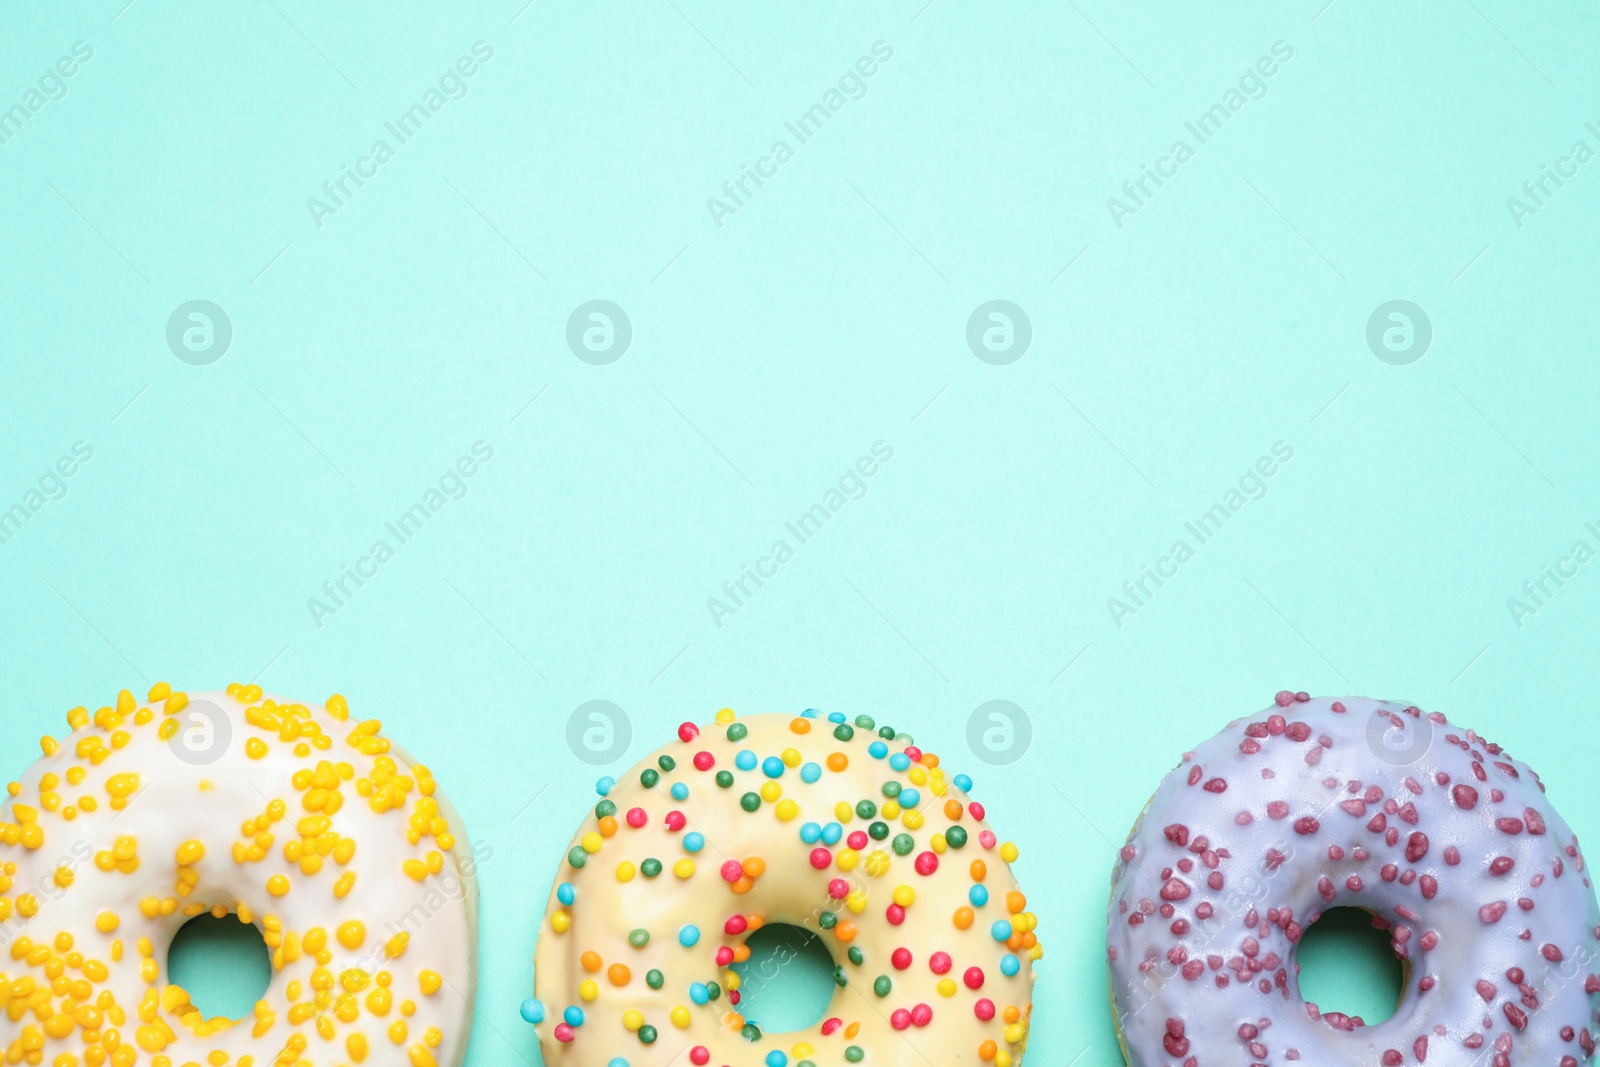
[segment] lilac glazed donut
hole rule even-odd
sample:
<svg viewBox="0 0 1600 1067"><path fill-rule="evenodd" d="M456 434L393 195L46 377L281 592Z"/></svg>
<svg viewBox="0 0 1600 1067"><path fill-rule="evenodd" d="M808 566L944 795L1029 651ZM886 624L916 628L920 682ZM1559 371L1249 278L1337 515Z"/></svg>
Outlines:
<svg viewBox="0 0 1600 1067"><path fill-rule="evenodd" d="M1108 960L1118 1036L1130 1067L1280 1067L1300 1061L1311 1067L1468 1067L1574 1067L1592 1057L1600 915L1577 839L1549 802L1537 774L1473 732L1411 706L1359 698L1331 700L1282 691L1271 709L1233 723L1184 757L1146 805L1115 865L1108 923ZM1372 1025L1302 1000L1296 951L1303 932L1335 905L1361 907L1386 931L1405 970L1404 994L1393 1017Z"/></svg>

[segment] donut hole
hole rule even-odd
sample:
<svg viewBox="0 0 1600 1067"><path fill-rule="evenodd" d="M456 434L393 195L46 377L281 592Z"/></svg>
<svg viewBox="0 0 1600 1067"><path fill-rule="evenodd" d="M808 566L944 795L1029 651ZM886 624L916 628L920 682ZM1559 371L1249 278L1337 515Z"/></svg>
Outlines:
<svg viewBox="0 0 1600 1067"><path fill-rule="evenodd" d="M789 1033L814 1027L824 1019L836 988L833 978L834 960L819 934L799 926L772 922L751 934L745 942L751 953L746 960L731 967L740 977L738 1012L767 1033Z"/></svg>
<svg viewBox="0 0 1600 1067"><path fill-rule="evenodd" d="M271 955L260 930L252 923L242 922L235 913L219 917L207 912L188 921L175 936L168 950L166 972L168 981L185 989L193 1003L206 1018L220 1017L235 1020L249 1017L268 989L271 978Z"/></svg>
<svg viewBox="0 0 1600 1067"><path fill-rule="evenodd" d="M1373 926L1373 913L1359 907L1336 907L1328 909L1302 936L1296 950L1301 999L1316 1005L1322 1013L1337 1012L1360 1019L1368 1026L1380 1023L1394 1015L1404 991L1405 973L1403 964L1393 951L1390 934Z"/></svg>

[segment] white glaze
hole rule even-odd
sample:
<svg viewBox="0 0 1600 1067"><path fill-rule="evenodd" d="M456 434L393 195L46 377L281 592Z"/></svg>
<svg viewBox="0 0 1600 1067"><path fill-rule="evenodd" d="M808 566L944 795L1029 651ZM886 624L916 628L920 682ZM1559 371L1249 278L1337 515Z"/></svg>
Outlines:
<svg viewBox="0 0 1600 1067"><path fill-rule="evenodd" d="M1282 1065L1294 1061L1357 1067L1426 1063L1428 1067L1571 1067L1591 1056L1599 913L1582 853L1531 769L1439 714L1358 697L1334 701L1280 693L1275 707L1233 724L1186 756L1148 802L1116 864L1108 927L1109 961L1118 1028L1130 1067ZM1408 963L1406 993L1393 1017L1371 1026L1321 1014L1299 996L1295 950L1299 935L1326 907L1359 906L1392 923L1395 951Z"/></svg>
<svg viewBox="0 0 1600 1067"><path fill-rule="evenodd" d="M617 832L578 870L564 856L556 883L571 882L577 899L566 909L552 891L536 954L535 991L548 1015L538 1028L548 1067L603 1067L620 1057L632 1067L693 1064L697 1046L713 1066L754 1067L776 1049L793 1065L806 1059L822 1067L845 1064L849 1045L863 1050L865 1067L976 1065L983 1041L996 1041L995 1065L1019 1067L1025 1045L1037 946L1017 948L1020 970L1010 978L1001 974L1000 959L1011 950L990 933L995 919L1010 919L1006 895L1018 886L986 823L973 817L967 795L953 784L915 786L911 768L899 773L867 750L877 735L859 727L850 741L836 740L831 721L810 718L807 734L793 733L793 716L770 714L738 719L749 736L729 742L726 723L706 724L695 739L667 744L626 773L604 797L616 805ZM719 946L739 947L749 933L725 934L725 921L736 914L818 930L848 982L836 989L821 1027L746 1041L724 997L697 1008L688 992L691 983L719 982L727 990L726 970L714 959ZM851 818L825 870L814 868L802 825L837 821L837 802L884 801L883 784L892 780L920 790L921 827L906 829L903 812L891 819L889 837L860 851L860 862L847 871L838 867L851 832L865 831L873 819ZM761 769L737 770L734 755L748 749L763 759L791 748L824 768L830 753L846 753L850 765L809 785L792 766L775 781L800 810L790 821L780 821L773 801L751 814L740 808L740 797L769 780ZM958 908L969 905L972 860L984 860L989 900L965 931L951 922ZM725 861L760 857L767 866L748 893L736 896L719 870ZM957 823L969 833L964 847L944 850L932 875L918 874L914 860ZM687 856L682 838L695 830L706 840L689 878L675 877L673 864ZM829 897L828 882L841 877L866 894L861 912ZM649 856L663 861L660 876L619 881L615 869L624 861L637 866ZM897 927L885 917L896 887L910 885L916 898ZM568 1044L556 1039L555 1029L569 1005L581 1006L586 1018ZM624 1027L623 1013L635 1008L659 1034L649 1046ZM857 924L855 940L846 944L817 921L825 911ZM933 1010L930 1022L896 1030L893 1013L922 1004ZM639 778L665 754L677 763L650 789ZM619 961L632 971L626 986L613 987L606 970ZM904 831L914 837L914 849L903 858L892 852L893 837ZM941 950L952 958L948 974L933 974L929 958ZM699 927L700 941L686 949L677 937L685 923ZM891 953L904 945L915 957L904 971L891 964ZM991 1000L999 1014L982 1022L973 1010L981 997ZM600 823L591 811L573 839L576 848ZM599 973L586 972L579 959L589 949L603 957ZM888 869L869 876L867 855L881 849ZM585 978L598 981L598 999L582 1001L578 987ZM984 971L981 989L968 989L963 975L973 965ZM894 986L887 998L874 995L874 978L887 974ZM642 949L628 944L630 930L648 929L652 937ZM1002 1016L1008 1005L1021 1015L1009 1041ZM652 967L664 972L663 989L649 990L644 977ZM638 806L649 818L638 830L627 824L626 813ZM664 821L671 810L685 814L688 825L675 832ZM699 751L714 754L715 767L699 771L692 760ZM718 770L733 771L735 784L723 790L713 780ZM558 934L550 921L558 912L570 916L571 928ZM684 801L671 800L669 788L680 781L691 790ZM953 798L966 808L954 823L944 804ZM686 1026L673 1025L671 1008L689 1008ZM954 996L940 995L940 978L955 980ZM858 967L847 960L851 943L866 957ZM886 742L891 756L907 748L903 740ZM823 1036L829 1018L839 1027Z"/></svg>
<svg viewBox="0 0 1600 1067"><path fill-rule="evenodd" d="M234 686L250 703L221 692L189 694L189 707L167 715L164 701L144 702L123 694L122 713L107 708L26 770L0 813L0 859L10 877L0 880L12 914L0 927L0 983L28 978L41 982L64 961L67 979L85 978L75 954L105 964L110 973L94 984L89 1003L104 1009L102 1025L44 1041L44 1063L66 1052L117 1066L216 1063L235 1065L353 1063L352 1034L367 1039L366 1064L460 1065L468 1043L476 967L474 865L463 827L439 791L432 794L455 841L448 851L431 835L410 843L406 833L423 791L415 763L392 745L385 754L356 750L358 720L341 721L320 704L295 717L301 741L289 741L246 721L246 708L266 709L291 703ZM187 998L165 983L167 948L192 911L217 906L239 915L241 903L275 949L271 983L253 1016L233 1024L212 1020L196 1035L177 1010ZM357 844L345 865L328 855L313 875L285 858L285 845L302 840L296 824L310 814L292 778L324 761L351 767L329 830ZM230 722L231 741L215 762L192 766L158 735L164 721L191 728L191 712L209 705ZM356 789L386 757L411 785L401 806L377 814ZM274 839L259 860L235 858L244 823L266 813L271 800L283 800L288 814L269 828ZM0 1044L14 1048L44 1027L36 1006L14 998L0 1024ZM131 873L103 870L96 856L113 850L118 837L136 840L138 865ZM204 857L191 865L194 887L180 896L178 849L191 840L205 845ZM37 849L20 844L19 805L34 810L45 839ZM121 811L112 808L108 782L129 772L139 776L138 787ZM326 948L320 960L292 949L314 927L326 930ZM418 882L401 871L406 860L426 861L435 852L439 870ZM354 919L365 925L364 942L352 950L335 933ZM76 753L93 738L108 748L126 739L98 765ZM39 785L47 773L57 776L58 810L46 810ZM365 969L370 984L344 1000L346 971ZM402 929L411 936L399 958L388 959L384 943ZM175 901L177 910L147 918L141 900ZM389 975L389 1008L372 998L380 971ZM30 889L39 902L37 913L25 919L15 906ZM288 894L276 898L265 889L270 878L282 875L292 883ZM331 738L330 746L295 753L314 731ZM346 896L337 899L332 887L346 871L357 875ZM442 976L442 986L430 995L420 989L424 970ZM321 973L334 982L325 1008L316 1008ZM111 933L97 931L96 918L108 911L120 921ZM73 871L71 886L59 888L52 879L59 866ZM72 935L71 951L48 951L63 932ZM313 1006L311 1018L291 1020L295 1004ZM408 1033L396 1043L388 1029L403 1019ZM246 753L252 739L267 745L261 759ZM428 1047L424 1035L433 1028L442 1034L438 1047ZM148 938L151 963L146 966L137 946ZM68 784L68 769L84 768L83 780ZM58 1012L68 1007L60 994L48 1000ZM140 1012L152 990L160 1004ZM81 810L85 796L95 798L96 811ZM414 1003L414 1015L402 1015L403 1002ZM19 959L29 941L37 954Z"/></svg>

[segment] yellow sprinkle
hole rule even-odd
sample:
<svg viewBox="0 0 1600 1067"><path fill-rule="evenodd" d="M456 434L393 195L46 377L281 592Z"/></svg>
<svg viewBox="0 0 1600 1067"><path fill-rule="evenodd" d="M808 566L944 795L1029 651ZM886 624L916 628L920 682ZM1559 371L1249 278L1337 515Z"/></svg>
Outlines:
<svg viewBox="0 0 1600 1067"><path fill-rule="evenodd" d="M799 815L799 806L794 800L786 798L778 803L775 810L776 817L782 822L790 822Z"/></svg>
<svg viewBox="0 0 1600 1067"><path fill-rule="evenodd" d="M786 748L781 754L781 758L786 767L793 768L800 765L803 758L801 753L796 748Z"/></svg>
<svg viewBox="0 0 1600 1067"><path fill-rule="evenodd" d="M887 821L898 817L902 809L896 800L886 800L880 808L880 816Z"/></svg>
<svg viewBox="0 0 1600 1067"><path fill-rule="evenodd" d="M1001 858L1008 863L1013 862L1019 857L1019 851L1016 845L1011 842L1006 842L1001 845L1000 852Z"/></svg>
<svg viewBox="0 0 1600 1067"><path fill-rule="evenodd" d="M402 872L415 881L423 881L428 875L427 866L421 861L414 859L408 859L402 863Z"/></svg>
<svg viewBox="0 0 1600 1067"><path fill-rule="evenodd" d="M366 1036L357 1032L349 1036L346 1041L346 1049L351 1059L356 1063L363 1063L368 1051L368 1045Z"/></svg>
<svg viewBox="0 0 1600 1067"><path fill-rule="evenodd" d="M255 760L263 759L268 753L268 746L260 737L251 737L246 741L245 750L248 757Z"/></svg>
<svg viewBox="0 0 1600 1067"><path fill-rule="evenodd" d="M387 941L384 947L385 955L391 960L401 958L409 945L410 933L403 931L396 934Z"/></svg>
<svg viewBox="0 0 1600 1067"><path fill-rule="evenodd" d="M864 871L870 877L878 877L887 872L890 866L890 857L888 853L882 850L874 850L865 858Z"/></svg>
<svg viewBox="0 0 1600 1067"><path fill-rule="evenodd" d="M715 722L720 725L725 725L734 721L735 717L735 712L730 708L721 708L716 714Z"/></svg>
<svg viewBox="0 0 1600 1067"><path fill-rule="evenodd" d="M325 703L326 710L337 720L344 721L348 719L349 713L348 705L345 697L337 693L330 696Z"/></svg>
<svg viewBox="0 0 1600 1067"><path fill-rule="evenodd" d="M622 1020L625 1028L632 1032L637 1032L644 1024L644 1017L642 1013L636 1009L630 1009L623 1013Z"/></svg>
<svg viewBox="0 0 1600 1067"><path fill-rule="evenodd" d="M356 879L356 874L352 871L346 871L334 885L334 895L339 899L345 898L352 889Z"/></svg>
<svg viewBox="0 0 1600 1067"><path fill-rule="evenodd" d="M670 1019L673 1025L681 1029L687 1028L690 1024L691 1020L691 1016L689 1011L686 1007L679 1005L672 1008L669 1014Z"/></svg>
<svg viewBox="0 0 1600 1067"><path fill-rule="evenodd" d="M596 831L590 831L584 835L580 842L580 844L584 851L591 854L597 853L603 846L603 836Z"/></svg>
<svg viewBox="0 0 1600 1067"><path fill-rule="evenodd" d="M176 860L179 866L191 866L203 858L205 853L205 845L200 841L191 839L180 845L176 852Z"/></svg>
<svg viewBox="0 0 1600 1067"><path fill-rule="evenodd" d="M894 889L892 896L894 902L903 908L909 907L914 903L916 895L912 886L901 884Z"/></svg>
<svg viewBox="0 0 1600 1067"><path fill-rule="evenodd" d="M137 791L140 781L139 775L135 773L123 773L112 776L106 783L107 792L113 797L124 798Z"/></svg>
<svg viewBox="0 0 1600 1067"><path fill-rule="evenodd" d="M764 802L771 803L777 801L782 794L782 787L775 781L768 780L760 786L759 793Z"/></svg>
<svg viewBox="0 0 1600 1067"><path fill-rule="evenodd" d="M74 879L74 873L71 868L63 866L56 869L53 876L54 883L61 888L65 888L70 887Z"/></svg>
<svg viewBox="0 0 1600 1067"><path fill-rule="evenodd" d="M843 871L852 870L857 864L859 860L859 853L848 847L839 851L836 860L837 867Z"/></svg>
<svg viewBox="0 0 1600 1067"><path fill-rule="evenodd" d="M695 872L696 866L693 860L686 858L678 860L674 865L673 870L675 876L681 880L690 878Z"/></svg>
<svg viewBox="0 0 1600 1067"><path fill-rule="evenodd" d="M914 830L918 829L923 825L924 817L920 811L914 810L905 810L901 818L902 824L909 830Z"/></svg>
<svg viewBox="0 0 1600 1067"><path fill-rule="evenodd" d="M118 916L109 911L101 911L97 916L95 922L96 929L102 933L108 934L116 930L120 923Z"/></svg>
<svg viewBox="0 0 1600 1067"><path fill-rule="evenodd" d="M409 1060L413 1067L437 1067L436 1060L423 1044L412 1044L409 1049Z"/></svg>
<svg viewBox="0 0 1600 1067"><path fill-rule="evenodd" d="M337 931L337 938L344 947L352 951L360 947L364 942L366 934L364 925L358 920L351 920L341 925Z"/></svg>
<svg viewBox="0 0 1600 1067"><path fill-rule="evenodd" d="M419 975L419 986L423 994L430 996L436 993L442 987L442 977L437 973L431 970L422 970Z"/></svg>
<svg viewBox="0 0 1600 1067"><path fill-rule="evenodd" d="M618 865L615 871L616 881L625 883L630 881L635 877L636 871L635 865L629 861L624 861Z"/></svg>
<svg viewBox="0 0 1600 1067"><path fill-rule="evenodd" d="M944 997L950 997L955 995L957 991L957 985L955 981L948 978L943 978L936 985L936 989L939 994Z"/></svg>
<svg viewBox="0 0 1600 1067"><path fill-rule="evenodd" d="M599 988L596 982L591 979L586 979L580 982L578 989L579 995L581 999L587 1002L592 1002L599 996Z"/></svg>
<svg viewBox="0 0 1600 1067"><path fill-rule="evenodd" d="M948 849L948 842L944 835L940 833L934 833L930 839L930 848L937 854L942 854Z"/></svg>
<svg viewBox="0 0 1600 1067"><path fill-rule="evenodd" d="M291 888L289 879L282 875L274 875L267 881L266 888L270 895L277 897L285 896Z"/></svg>
<svg viewBox="0 0 1600 1067"><path fill-rule="evenodd" d="M564 911L557 911L550 917L550 922L553 932L560 934L566 932L570 926L570 915Z"/></svg>

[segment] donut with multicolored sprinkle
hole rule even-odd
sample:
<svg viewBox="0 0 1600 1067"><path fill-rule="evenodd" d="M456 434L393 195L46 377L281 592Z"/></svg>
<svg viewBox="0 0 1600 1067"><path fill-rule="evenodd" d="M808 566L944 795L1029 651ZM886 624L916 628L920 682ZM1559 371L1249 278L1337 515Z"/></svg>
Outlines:
<svg viewBox="0 0 1600 1067"><path fill-rule="evenodd" d="M1312 699L1305 693L1280 692L1273 707L1229 726L1185 757L1151 798L1116 862L1108 925L1108 959L1118 1032L1129 1067L1289 1067L1298 1061L1366 1067L1576 1067L1594 1056L1600 913L1578 840L1552 806L1536 773L1481 736L1417 707L1362 698ZM1326 909L1343 906L1364 908L1390 937L1406 973L1404 993L1393 1017L1373 1024L1305 1002L1298 987L1297 944Z"/></svg>
<svg viewBox="0 0 1600 1067"><path fill-rule="evenodd" d="M1011 869L1019 850L991 831L966 775L947 776L937 756L869 717L763 714L740 719L724 708L710 725L681 724L677 741L653 753L619 780L601 779L598 800L573 839L550 898L535 957L535 996L523 1004L522 1016L537 1027L548 1067L651 1067L685 1062L693 1067L843 1067L850 1064L977 1064L1019 1067L1026 1047L1035 961L1042 957L1035 921ZM748 937L764 925L787 923L817 933L833 956L835 988L824 1021L804 1031L770 1034L740 1011L740 978L732 966L749 958Z"/></svg>
<svg viewBox="0 0 1600 1067"><path fill-rule="evenodd" d="M67 713L69 736L41 738L42 755L9 789L0 810L0 1044L8 1064L99 1067L289 1067L306 1064L459 1065L465 1056L474 1007L476 894L467 836L426 766L415 762L383 735L378 719L355 720L343 696L308 705L266 695L258 685L231 684L225 693L184 693L162 681L142 701L126 690L96 712L80 706ZM168 973L168 949L181 927L204 913L257 927L273 968L267 990L243 1018L208 1017Z"/></svg>

